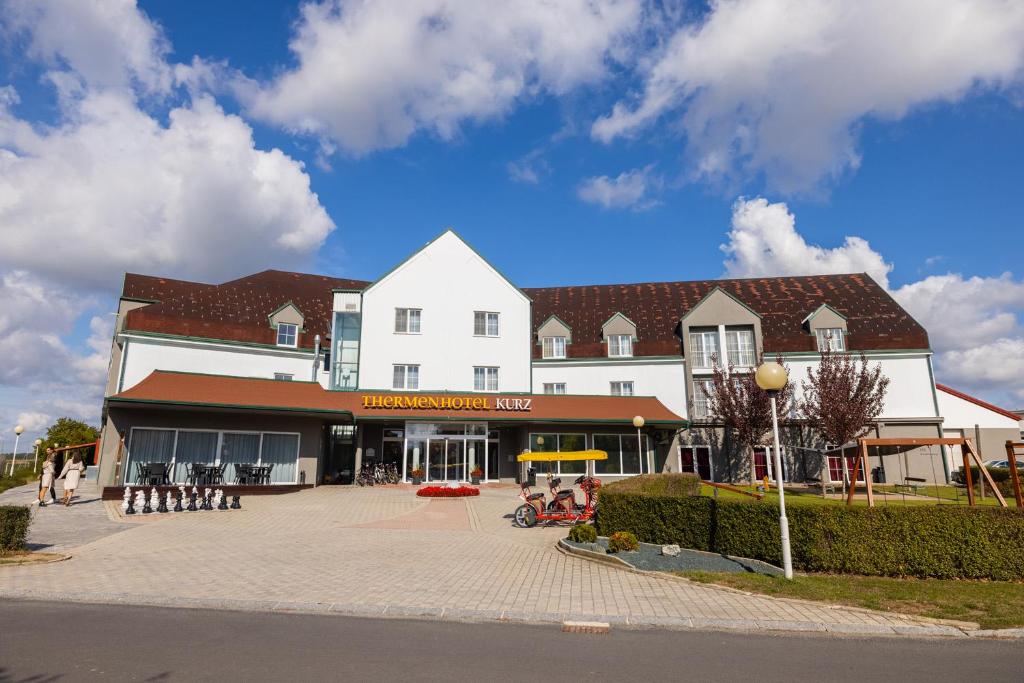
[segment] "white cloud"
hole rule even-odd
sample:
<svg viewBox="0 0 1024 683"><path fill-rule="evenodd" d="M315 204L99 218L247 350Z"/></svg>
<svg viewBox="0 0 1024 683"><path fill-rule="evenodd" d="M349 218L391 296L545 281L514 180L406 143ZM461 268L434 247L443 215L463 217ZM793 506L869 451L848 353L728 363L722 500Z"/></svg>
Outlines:
<svg viewBox="0 0 1024 683"><path fill-rule="evenodd" d="M545 177L551 173L551 166L544 157L544 148L538 148L513 161L508 162L506 166L510 179L519 183L536 185Z"/></svg>
<svg viewBox="0 0 1024 683"><path fill-rule="evenodd" d="M353 154L404 145L415 132L423 130L448 140L456 136L463 122L488 120L505 114L517 101L544 92L560 95L579 85L598 81L606 75L606 61L626 50L626 38L635 31L642 14L641 0L522 0L515 2L493 3L470 0L397 0L376 3L365 0L329 0L304 5L290 46L298 64L267 85L243 80L237 90L253 115L290 130L330 140Z"/></svg>
<svg viewBox="0 0 1024 683"><path fill-rule="evenodd" d="M842 246L829 248L808 244L796 229L796 219L785 203L769 203L766 199L758 197L753 199L739 199L733 204L732 228L728 235L729 243L720 247L729 256L724 264L728 277L748 277L866 272L883 286L888 287L888 274L893 267L861 237L847 236Z"/></svg>
<svg viewBox="0 0 1024 683"><path fill-rule="evenodd" d="M931 345L936 354L935 361L937 380L998 402L1008 400L1024 402L1024 326L1020 323L1024 309L1024 283L1007 272L998 277L964 277L956 272L928 277L891 290L892 295L928 332ZM796 230L795 218L784 203L769 204L764 198L738 200L734 205L729 242L721 247L728 257L724 264L727 276L738 277L866 272L889 290L888 276L893 267L862 238L848 236L842 246L828 248L809 244Z"/></svg>
<svg viewBox="0 0 1024 683"><path fill-rule="evenodd" d="M277 150L257 150L249 126L237 116L228 115L207 96L171 110L167 126L139 109L129 97L118 91L91 92L70 104L64 124L40 131L2 107L0 112L0 153L0 224L6 226L0 238L0 266L30 270L57 281L110 290L126 270L204 279L242 274L272 264L280 266L304 263L335 226L311 189L303 165Z"/></svg>
<svg viewBox="0 0 1024 683"><path fill-rule="evenodd" d="M652 174L652 165L624 172L613 178L608 176L598 176L585 179L577 189L578 198L586 202L596 204L606 209L619 208L630 208L634 210L643 210L653 207L657 202L648 195L661 187L661 179Z"/></svg>
<svg viewBox="0 0 1024 683"><path fill-rule="evenodd" d="M51 424L52 420L51 415L32 411L19 413L17 417L16 423L24 427L26 433L37 433L43 430Z"/></svg>
<svg viewBox="0 0 1024 683"><path fill-rule="evenodd" d="M10 32L27 34L28 40L28 56L58 68L66 65L70 71L80 77L91 87L139 87L149 93L167 93L173 84L172 70L163 58L171 49L159 26L153 23L137 6L136 0L8 0L0 11L0 17Z"/></svg>
<svg viewBox="0 0 1024 683"><path fill-rule="evenodd" d="M1024 3L1001 0L944 0L835 2L831 0L714 0L702 21L680 27L647 70L643 92L634 100L622 100L592 127L593 136L605 142L637 131L664 117L677 119L686 141L695 176L719 180L765 174L771 187L786 192L806 190L858 166L857 123L867 117L898 120L914 107L934 102L959 100L976 89L1006 89L1020 83L1024 61Z"/></svg>

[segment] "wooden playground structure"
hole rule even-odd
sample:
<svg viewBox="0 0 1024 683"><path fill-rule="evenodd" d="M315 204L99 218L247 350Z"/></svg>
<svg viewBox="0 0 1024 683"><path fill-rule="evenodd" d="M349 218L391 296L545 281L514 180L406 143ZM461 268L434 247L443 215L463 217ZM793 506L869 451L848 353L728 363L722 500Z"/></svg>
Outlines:
<svg viewBox="0 0 1024 683"><path fill-rule="evenodd" d="M969 506L976 506L971 468L972 464L978 467L982 479L988 484L1001 507L1008 507L1007 502L977 452L971 439L964 437L953 438L858 438L858 450L850 477L851 485L847 494L847 506L853 503L858 476L862 473L869 508L875 506L875 498L869 471L869 447L895 447L898 451L921 447L941 446L960 447L963 460L966 491ZM1024 442L1006 441L1006 450L1011 480L1011 484L1017 508L1024 507L1020 478L1016 462L1016 451L1024 448Z"/></svg>

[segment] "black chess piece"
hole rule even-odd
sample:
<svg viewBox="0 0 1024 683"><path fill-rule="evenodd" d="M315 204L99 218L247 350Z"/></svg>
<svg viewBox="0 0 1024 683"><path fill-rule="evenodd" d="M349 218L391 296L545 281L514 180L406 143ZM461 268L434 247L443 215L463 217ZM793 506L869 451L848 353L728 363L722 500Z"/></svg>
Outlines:
<svg viewBox="0 0 1024 683"><path fill-rule="evenodd" d="M227 502L227 497L222 495L219 503L217 507L218 510L228 510L229 508Z"/></svg>
<svg viewBox="0 0 1024 683"><path fill-rule="evenodd" d="M144 505L142 513L147 514L154 512L150 503L150 499L148 496L144 498Z"/></svg>
<svg viewBox="0 0 1024 683"><path fill-rule="evenodd" d="M160 513L165 513L169 512L167 505L167 494L164 494L159 497L157 512Z"/></svg>
<svg viewBox="0 0 1024 683"><path fill-rule="evenodd" d="M189 503L186 511L197 511L196 501L197 495L194 491L190 495Z"/></svg>
<svg viewBox="0 0 1024 683"><path fill-rule="evenodd" d="M181 496L175 499L175 503L173 509L174 512L179 512L183 511Z"/></svg>
<svg viewBox="0 0 1024 683"><path fill-rule="evenodd" d="M136 510L134 508L134 498L129 495L128 502L128 506L124 513L127 515L131 515L136 514Z"/></svg>
<svg viewBox="0 0 1024 683"><path fill-rule="evenodd" d="M240 496L232 496L232 502L230 506L231 509L241 509L240 500Z"/></svg>
<svg viewBox="0 0 1024 683"><path fill-rule="evenodd" d="M213 509L211 504L209 495L204 495L202 503L200 507L201 510L211 510Z"/></svg>

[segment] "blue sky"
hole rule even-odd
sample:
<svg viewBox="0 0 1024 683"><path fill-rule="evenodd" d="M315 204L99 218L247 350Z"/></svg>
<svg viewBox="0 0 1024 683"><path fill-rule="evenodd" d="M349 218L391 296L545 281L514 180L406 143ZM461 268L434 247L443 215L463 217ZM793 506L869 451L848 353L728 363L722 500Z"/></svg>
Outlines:
<svg viewBox="0 0 1024 683"><path fill-rule="evenodd" d="M124 270L211 281L273 266L372 279L446 227L453 227L521 286L822 272L869 271L930 330L940 380L1012 408L1024 407L1022 229L1016 200L1023 175L1024 11L1014 4L982 0L965 9L955 0L907 3L900 13L875 0L838 7L833 3L574 1L493 6L461 1L254 3L241 16L233 3L48 1L0 4L0 302L0 348L11 361L0 376L0 421L39 427L62 413L97 421L111 316Z"/></svg>

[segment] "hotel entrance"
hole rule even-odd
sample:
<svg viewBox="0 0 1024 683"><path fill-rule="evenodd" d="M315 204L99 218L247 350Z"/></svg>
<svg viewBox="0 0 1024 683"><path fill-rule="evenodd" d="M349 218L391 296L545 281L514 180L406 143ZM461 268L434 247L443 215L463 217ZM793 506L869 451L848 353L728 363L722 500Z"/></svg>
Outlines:
<svg viewBox="0 0 1024 683"><path fill-rule="evenodd" d="M496 478L498 474L488 475L488 446L497 449L497 434L493 442L489 441L486 423L432 423L406 422L405 457L402 477L408 481L416 471L421 471L425 482L469 481L475 470L481 479Z"/></svg>

